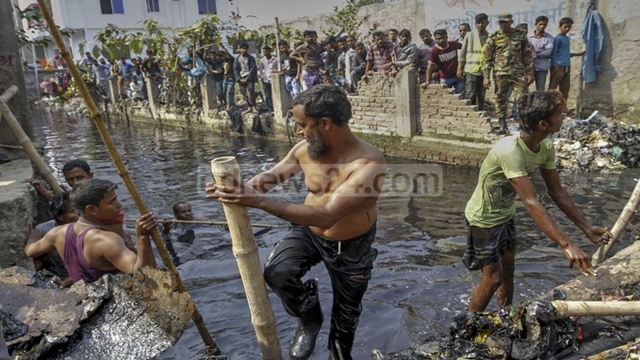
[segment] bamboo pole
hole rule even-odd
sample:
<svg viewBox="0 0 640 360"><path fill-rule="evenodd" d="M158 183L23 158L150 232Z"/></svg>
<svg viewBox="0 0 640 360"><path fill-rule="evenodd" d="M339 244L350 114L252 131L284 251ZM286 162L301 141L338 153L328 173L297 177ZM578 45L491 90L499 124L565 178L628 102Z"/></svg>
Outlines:
<svg viewBox="0 0 640 360"><path fill-rule="evenodd" d="M226 226L229 224L224 221L208 221L190 220L186 220L168 219L173 223L189 224L206 225ZM252 223L250 227L272 228L278 225L266 224L256 223ZM138 221L135 219L125 219L129 222L133 222Z"/></svg>
<svg viewBox="0 0 640 360"><path fill-rule="evenodd" d="M592 263L595 267L599 262L599 258L604 259L617 239L635 214L635 212L640 203L640 179L639 179L632 194L611 231L612 237L608 243L604 247L604 249L597 251L592 258Z"/></svg>
<svg viewBox="0 0 640 360"><path fill-rule="evenodd" d="M617 350L619 350L628 351L632 343L628 343L623 345L606 350L597 354L588 356L583 359L588 360L606 360L608 355L613 352Z"/></svg>
<svg viewBox="0 0 640 360"><path fill-rule="evenodd" d="M561 301L552 301L552 304L558 312L560 317L565 318L575 316L636 316L640 315L640 301Z"/></svg>
<svg viewBox="0 0 640 360"><path fill-rule="evenodd" d="M232 242L232 249L236 258L248 301L252 321L260 348L262 359L275 360L281 360L282 356L277 333L275 318L268 296L260 262L257 243L254 238L248 213L245 207L233 204L223 204L224 213L227 219ZM236 179L240 179L240 170L235 157L221 157L211 160L211 171L217 183L227 186L231 184L222 176L231 175Z"/></svg>
<svg viewBox="0 0 640 360"><path fill-rule="evenodd" d="M18 87L12 84L0 97L0 111L4 120L5 120L24 150L29 156L34 165L55 193L61 193L64 191L52 173L49 167L44 161L25 132L24 131L7 104L10 99L18 93Z"/></svg>
<svg viewBox="0 0 640 360"><path fill-rule="evenodd" d="M77 85L92 118L102 138L122 180L130 194L133 201L141 214L145 214L149 212L147 207L139 193L118 153L116 148L104 123L101 115L69 52L64 43L60 33L48 8L44 0L38 0L41 11L50 32L59 50L60 55L63 57L74 80ZM151 234L156 247L164 263L176 279L177 287L180 292L188 293L177 269L173 263L157 229L154 229ZM201 315L195 305L192 318L204 342L208 355L213 356L224 356L211 337L204 323Z"/></svg>

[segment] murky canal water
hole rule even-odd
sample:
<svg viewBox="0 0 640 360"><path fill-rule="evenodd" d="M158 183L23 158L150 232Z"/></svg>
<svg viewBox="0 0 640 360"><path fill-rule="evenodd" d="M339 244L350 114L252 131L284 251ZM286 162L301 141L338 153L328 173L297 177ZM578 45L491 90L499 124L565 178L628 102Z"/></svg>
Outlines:
<svg viewBox="0 0 640 360"><path fill-rule="evenodd" d="M369 289L363 301L363 311L353 353L355 359L367 359L373 348L388 352L398 351L447 332L452 316L467 309L470 290L479 279L479 274L470 274L460 262L465 243L464 207L474 188L477 177L477 169L448 165L436 166L389 158L396 168L407 171L424 168L433 173L442 172L442 178L433 177L432 194L442 193L438 196L393 191L379 201L378 231L375 246L379 252ZM121 156L148 207L163 217L168 217L175 202L186 201L192 204L195 216L225 220L220 203L204 200L203 184L210 179L209 161L217 156L232 155L237 157L244 179L272 166L286 154L289 148L286 142L270 142L260 138L243 138L216 135L204 130L184 130L136 124L116 123L110 125L111 134ZM179 270L215 341L231 359L260 359L242 284L232 252L228 233L221 227L198 229L194 245L175 244L181 262ZM109 179L121 185L118 194L128 218L136 218L136 209L120 180L98 133L90 119L70 117L63 113L40 112L35 110L37 136L45 145L46 159L62 183L61 165L73 158L83 158L89 162L96 177ZM519 239L517 256L515 301L538 295L578 275L577 271L568 269L566 259L559 248L540 232L520 205L518 212ZM611 227L628 199L640 172L633 170L620 175L562 175L562 180L586 216ZM307 275L318 279L325 320L313 359L326 359L331 297L329 281L324 267L319 265ZM286 222L261 211L249 210L253 223L269 223L281 226L257 234L261 261L265 261L273 246L287 231ZM203 345L193 322L175 346L162 355L162 359L192 359L203 355ZM277 297L271 295L283 354L287 353L289 342L298 324L285 313ZM583 234L553 206L550 212L578 244L591 255L595 250ZM281 189L278 196L300 203L305 195L290 188ZM633 241L630 230L623 238L617 248ZM534 180L541 194L544 188L539 178ZM552 202L545 193L541 197L546 206Z"/></svg>

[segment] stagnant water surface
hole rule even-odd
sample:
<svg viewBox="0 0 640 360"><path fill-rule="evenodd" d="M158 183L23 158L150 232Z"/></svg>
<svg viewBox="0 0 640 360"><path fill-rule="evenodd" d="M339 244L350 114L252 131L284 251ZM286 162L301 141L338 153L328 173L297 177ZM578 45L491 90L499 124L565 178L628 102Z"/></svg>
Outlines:
<svg viewBox="0 0 640 360"><path fill-rule="evenodd" d="M432 165L390 158L389 163L400 171L417 173L421 169L434 174L431 194L442 194L435 196L399 191L389 193L380 199L377 239L375 245L379 252L368 291L364 298L362 315L353 352L354 359L367 359L373 348L388 352L398 351L447 332L453 315L466 311L472 286L479 280L479 273L470 274L460 262L465 243L464 207L476 184L477 169L450 165ZM218 202L204 200L203 184L211 180L209 163L215 156L236 155L244 180L268 168L284 157L289 148L288 142L217 135L205 130L185 130L119 122L109 125L111 135L123 160L148 207L162 217L169 217L173 203L182 200L192 204L195 215L224 221L223 209ZM260 359L259 350L228 233L221 227L199 228L194 245L175 244L180 263L178 268L214 340L231 359ZM35 110L37 136L45 146L45 157L61 182L61 167L67 161L74 158L87 159L96 177L109 179L121 185L117 193L129 219L136 218L136 209L120 179L95 126L89 119ZM567 261L560 249L539 230L519 205L517 225L519 232L517 256L515 302L541 294L559 284L578 276L578 271L567 269ZM563 182L588 218L611 227L625 204L640 173L634 170L618 175L562 175ZM325 321L312 359L326 359L331 299L330 286L325 268L319 264L307 276L318 278ZM263 264L274 244L287 233L287 222L252 208L249 212L253 222L282 225L256 234ZM162 355L162 359L189 359L203 356L203 344L192 322L177 345ZM584 235L551 204L540 179L535 180L543 202L571 238L591 255L595 250ZM286 314L278 298L271 294L270 298L276 318L281 347L285 355L298 322ZM280 189L277 196L295 202L302 202L306 193L294 191L295 185ZM632 242L632 230L628 232L616 248ZM442 171L442 179L437 179L437 171Z"/></svg>

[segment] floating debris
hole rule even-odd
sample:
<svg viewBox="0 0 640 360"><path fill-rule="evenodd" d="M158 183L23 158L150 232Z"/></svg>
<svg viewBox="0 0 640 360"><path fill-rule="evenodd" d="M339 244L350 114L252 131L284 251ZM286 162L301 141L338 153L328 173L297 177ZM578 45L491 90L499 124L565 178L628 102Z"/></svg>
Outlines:
<svg viewBox="0 0 640 360"><path fill-rule="evenodd" d="M619 172L627 168L635 168L640 166L640 130L634 125L630 126L624 123L605 118L602 114L596 111L585 120L578 119L564 122L562 129L555 135L554 143L556 152L558 169L571 172L587 172L591 171L606 172Z"/></svg>

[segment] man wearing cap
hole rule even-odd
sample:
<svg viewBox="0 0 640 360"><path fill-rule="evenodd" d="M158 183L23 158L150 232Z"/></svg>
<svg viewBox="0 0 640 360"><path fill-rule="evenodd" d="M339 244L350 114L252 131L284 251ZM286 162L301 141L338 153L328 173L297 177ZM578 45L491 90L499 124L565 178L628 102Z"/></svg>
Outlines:
<svg viewBox="0 0 640 360"><path fill-rule="evenodd" d="M500 126L496 133L504 135L508 132L506 124L507 110L506 100L511 86L516 93L516 98L527 92L527 86L533 82L533 60L528 39L525 34L512 28L512 15L508 13L499 14L499 30L490 34L484 49L484 60L482 69L484 80L484 87L489 88L491 84L491 76L492 70L495 83L495 107Z"/></svg>

